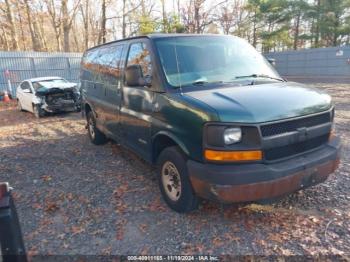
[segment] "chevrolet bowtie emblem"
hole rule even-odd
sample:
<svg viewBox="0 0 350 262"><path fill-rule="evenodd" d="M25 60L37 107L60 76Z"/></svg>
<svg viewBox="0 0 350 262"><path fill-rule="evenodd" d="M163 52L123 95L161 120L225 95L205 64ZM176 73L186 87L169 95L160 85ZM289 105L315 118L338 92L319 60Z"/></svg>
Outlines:
<svg viewBox="0 0 350 262"><path fill-rule="evenodd" d="M299 128L297 129L298 135L298 139L301 143L302 142L306 140L308 135L308 131L306 127L301 127L303 128Z"/></svg>

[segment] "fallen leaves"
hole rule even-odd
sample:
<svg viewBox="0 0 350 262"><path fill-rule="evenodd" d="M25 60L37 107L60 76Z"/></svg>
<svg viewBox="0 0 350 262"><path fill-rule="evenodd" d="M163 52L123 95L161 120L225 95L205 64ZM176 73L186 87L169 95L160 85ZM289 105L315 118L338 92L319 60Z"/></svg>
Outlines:
<svg viewBox="0 0 350 262"><path fill-rule="evenodd" d="M52 179L52 177L48 175L45 175L41 177L42 180L46 182L53 180Z"/></svg>
<svg viewBox="0 0 350 262"><path fill-rule="evenodd" d="M163 201L161 200L160 196L157 196L150 204L147 208L149 211L154 212L164 212L168 210Z"/></svg>
<svg viewBox="0 0 350 262"><path fill-rule="evenodd" d="M267 239L270 241L273 241L278 243L281 244L284 242L284 241L278 233L270 233L267 235Z"/></svg>
<svg viewBox="0 0 350 262"><path fill-rule="evenodd" d="M127 222L127 220L125 219L119 219L116 225L116 239L118 240L122 240L124 237L125 230L125 226Z"/></svg>
<svg viewBox="0 0 350 262"><path fill-rule="evenodd" d="M51 201L49 200L45 202L45 206L44 211L47 212L52 213L58 210L59 208L58 204L56 203L58 202Z"/></svg>
<svg viewBox="0 0 350 262"><path fill-rule="evenodd" d="M225 243L223 239L221 237L217 236L216 235L212 241L214 247L217 248L218 248L224 245Z"/></svg>
<svg viewBox="0 0 350 262"><path fill-rule="evenodd" d="M81 226L72 226L71 229L72 234L73 232L73 236L77 234L79 234L85 232L85 228L84 228Z"/></svg>
<svg viewBox="0 0 350 262"><path fill-rule="evenodd" d="M148 225L143 223L138 226L138 227L141 232L145 234L147 230L148 226Z"/></svg>

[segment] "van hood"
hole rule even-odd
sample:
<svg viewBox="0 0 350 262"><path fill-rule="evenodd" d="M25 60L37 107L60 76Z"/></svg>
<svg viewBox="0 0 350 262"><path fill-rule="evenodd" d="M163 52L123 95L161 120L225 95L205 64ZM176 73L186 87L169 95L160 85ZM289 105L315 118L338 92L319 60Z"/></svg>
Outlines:
<svg viewBox="0 0 350 262"><path fill-rule="evenodd" d="M302 84L289 82L283 83L274 83L255 85L226 87L222 88L216 88L208 90L199 90L187 92L184 95L205 103L216 111L221 122L257 123L277 120L311 114L327 110L331 107L331 97L322 91L314 88L308 87Z"/></svg>

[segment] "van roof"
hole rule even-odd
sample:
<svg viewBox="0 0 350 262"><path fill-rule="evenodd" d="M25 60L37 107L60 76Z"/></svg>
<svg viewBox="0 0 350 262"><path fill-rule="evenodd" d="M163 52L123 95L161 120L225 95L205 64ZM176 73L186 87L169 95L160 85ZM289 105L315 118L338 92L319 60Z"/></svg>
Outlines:
<svg viewBox="0 0 350 262"><path fill-rule="evenodd" d="M86 50L87 51L107 45L114 43L130 40L143 38L147 38L152 39L173 37L184 36L196 36L226 36L228 35L212 34L196 34L178 33L153 33L151 34L143 35L116 40L112 41L102 44L92 47Z"/></svg>

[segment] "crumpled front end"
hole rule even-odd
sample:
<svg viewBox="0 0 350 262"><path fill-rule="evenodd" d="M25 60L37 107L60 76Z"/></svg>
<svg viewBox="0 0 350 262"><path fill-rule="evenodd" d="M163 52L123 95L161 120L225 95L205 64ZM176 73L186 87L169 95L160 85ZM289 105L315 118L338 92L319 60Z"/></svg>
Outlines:
<svg viewBox="0 0 350 262"><path fill-rule="evenodd" d="M63 89L55 88L56 89L41 93L37 94L37 99L40 104L42 109L50 113L63 112L67 112L80 111L80 105L81 107L80 99L80 95L72 88L67 89Z"/></svg>

